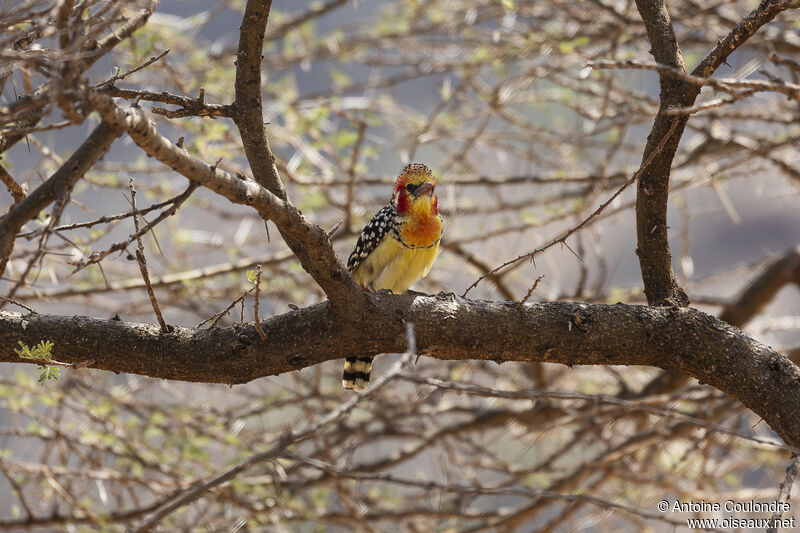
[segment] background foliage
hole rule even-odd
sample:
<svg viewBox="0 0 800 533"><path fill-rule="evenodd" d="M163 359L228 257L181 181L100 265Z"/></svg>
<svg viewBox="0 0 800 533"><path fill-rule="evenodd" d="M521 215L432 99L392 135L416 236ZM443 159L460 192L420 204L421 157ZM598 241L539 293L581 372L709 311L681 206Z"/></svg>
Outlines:
<svg viewBox="0 0 800 533"><path fill-rule="evenodd" d="M56 384L34 369L6 364L0 382L1 529L141 529L276 530L540 531L589 529L668 530L684 524L683 515L659 513L654 504L664 498L715 501L777 498L790 453L769 428L727 395L694 381L668 382L657 369L429 360L408 354L383 356L375 366L372 393L358 400L340 388L340 363L329 363L235 387L181 383L65 368ZM267 28L262 78L267 133L288 194L312 221L327 230L344 221L332 238L339 258L346 258L361 227L388 199L393 178L407 161L423 161L434 169L446 224L442 253L419 291L463 293L479 275L552 241L586 218L636 171L659 100L656 73L638 67L653 63L644 27L633 1L533 2L435 0L379 3L332 0L307 6L275 1ZM155 322L135 254L134 223L158 223L141 238L154 292L167 324L213 328L253 319L255 265L263 266L259 298L261 318L319 301L324 297L274 230L250 208L233 205L207 190L188 187L186 180L122 139L75 185L21 229L0 284L1 295L38 311ZM225 116L208 117L231 101L242 2L160 2L113 2L0 2L1 118L5 136L3 168L24 195L57 170L97 124L86 97L89 87L140 105L156 120L160 132L199 158L235 174L249 173L238 132ZM732 83L705 88L686 129L672 172L670 222L677 277L694 304L711 313L736 313L743 288L783 257L788 282L798 283L798 97L779 88L798 83L800 40L796 13L779 16L741 47L716 74ZM562 245L493 273L468 293L474 298L644 303L635 251L634 191L627 191ZM667 4L689 69L754 6L748 1L722 3L685 0ZM798 287L780 284L761 314L733 324L791 356L798 357ZM200 492L196 482L222 475L230 481ZM765 91L736 81L758 80L774 84ZM132 217L131 182L137 191L137 217ZM184 495L187 501L166 513L164 507ZM125 33L138 15L145 18L135 32ZM58 344L46 354L58 364Z"/></svg>

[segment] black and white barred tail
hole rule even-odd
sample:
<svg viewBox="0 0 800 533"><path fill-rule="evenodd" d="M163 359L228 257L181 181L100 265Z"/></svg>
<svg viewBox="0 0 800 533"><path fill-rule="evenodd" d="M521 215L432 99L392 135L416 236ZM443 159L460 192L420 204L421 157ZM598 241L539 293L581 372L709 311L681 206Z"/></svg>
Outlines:
<svg viewBox="0 0 800 533"><path fill-rule="evenodd" d="M346 358L344 366L342 381L344 388L362 392L368 387L373 358L373 356L362 356L358 357L350 357Z"/></svg>

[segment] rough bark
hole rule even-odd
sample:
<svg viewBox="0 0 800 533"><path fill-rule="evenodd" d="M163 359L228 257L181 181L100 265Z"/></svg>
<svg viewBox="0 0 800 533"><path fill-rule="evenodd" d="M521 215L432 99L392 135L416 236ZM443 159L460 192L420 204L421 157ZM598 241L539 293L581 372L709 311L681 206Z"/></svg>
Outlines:
<svg viewBox="0 0 800 533"><path fill-rule="evenodd" d="M250 0L247 4L240 29L240 38L237 56L235 87L234 121L239 129L243 146L255 180L284 201L287 197L275 164L275 157L272 152L265 134L261 93L261 67L264 36L271 6L271 0Z"/></svg>
<svg viewBox="0 0 800 533"><path fill-rule="evenodd" d="M789 251L766 267L733 301L726 305L719 315L719 319L737 328L742 328L781 291L785 285L793 283L800 286L800 246ZM678 389L687 384L690 380L689 376L673 372L663 372L649 382L638 392L630 391L622 394L623 397L636 398L659 394L665 394ZM790 360L796 361L796 355L787 354Z"/></svg>
<svg viewBox="0 0 800 533"><path fill-rule="evenodd" d="M275 162L275 158L265 134L261 93L261 71L263 43L271 6L271 0L248 0L240 29L235 86L234 121L239 130L246 156L256 182L284 202L290 209L294 209L281 181ZM305 268L312 275L335 306L343 312L354 312L353 302L358 299L360 292L355 283L333 254L329 244L322 243L318 246L310 246L308 240L299 238L285 225L273 220L287 245ZM323 269L309 269L309 265L321 260L330 263ZM260 212L266 220L271 218Z"/></svg>
<svg viewBox="0 0 800 533"><path fill-rule="evenodd" d="M642 161L648 159L671 127L673 121L679 121L676 130L639 179L636 204L637 244L636 252L639 258L645 293L650 305L688 305L690 299L678 285L673 273L668 236L667 215L670 169L688 117L675 117L665 114L671 108L692 106L700 92L701 87L660 72L660 106L648 138ZM800 6L799 0L765 0L736 26L700 63L693 71L693 75L706 77L711 75L727 57L761 27L783 11ZM651 52L658 63L683 71L685 66L669 15L663 0L637 0L636 4L651 44Z"/></svg>
<svg viewBox="0 0 800 533"><path fill-rule="evenodd" d="M693 102L700 88L660 74L660 107L646 144L643 161L653 152L672 125L673 121L679 122L671 137L641 175L638 182L636 205L637 246L636 251L639 258L645 293L650 305L689 305L688 297L678 285L673 272L668 237L667 214L670 168L688 118L668 116L664 112L672 106L684 106L686 101ZM666 7L661 0L637 0L637 5L646 29L656 61L674 68L685 70L683 59Z"/></svg>
<svg viewBox="0 0 800 533"><path fill-rule="evenodd" d="M0 361L23 362L12 350L21 341L30 346L46 339L54 343L53 357L60 362L176 380L224 383L244 383L263 376L294 370L357 353L363 355L406 351L405 322L414 322L418 353L444 359L485 359L497 361L542 361L573 365L649 365L688 374L733 396L764 418L789 445L800 446L800 369L784 357L709 314L687 308L616 305L592 305L569 302L530 304L467 300L450 294L433 295L370 295L370 325L346 320L326 302L261 322L268 341L262 342L252 324L205 330L176 327L173 333L162 333L157 326L91 318L0 312Z"/></svg>

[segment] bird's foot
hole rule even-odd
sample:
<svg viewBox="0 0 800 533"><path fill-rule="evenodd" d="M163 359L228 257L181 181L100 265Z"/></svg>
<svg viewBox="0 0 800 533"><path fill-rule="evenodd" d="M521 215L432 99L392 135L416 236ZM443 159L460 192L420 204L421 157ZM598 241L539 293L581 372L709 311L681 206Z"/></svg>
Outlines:
<svg viewBox="0 0 800 533"><path fill-rule="evenodd" d="M389 289L375 289L373 283L369 283L365 288L366 291L372 293L381 295L392 294L394 293Z"/></svg>

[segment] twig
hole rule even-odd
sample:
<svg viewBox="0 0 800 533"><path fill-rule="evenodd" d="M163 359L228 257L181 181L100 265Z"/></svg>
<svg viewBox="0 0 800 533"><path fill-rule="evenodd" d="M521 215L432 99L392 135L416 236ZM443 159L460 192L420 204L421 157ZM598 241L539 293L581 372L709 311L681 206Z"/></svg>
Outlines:
<svg viewBox="0 0 800 533"><path fill-rule="evenodd" d="M800 448L785 443L778 440L745 433L719 424L707 421L675 408L663 407L651 404L669 395L662 395L650 397L645 401L633 401L621 398L617 396L600 394L585 394L567 391L535 390L518 391L493 389L473 384L452 382L405 373L400 373L398 377L407 381L457 393L494 398L513 399L517 400L524 399L532 400L546 398L562 400L573 400L607 404L623 407L630 410L636 410L673 419L763 445L772 447L778 450L785 450L796 454L800 453Z"/></svg>
<svg viewBox="0 0 800 533"><path fill-rule="evenodd" d="M255 465L269 460L284 453L285 449L292 445L303 441L317 434L321 430L347 414L356 406L399 375L402 368L410 362L416 351L416 343L413 326L409 321L406 326L408 348L401 359L386 373L373 382L372 386L363 393L355 395L325 416L300 431L290 433L282 437L268 450L251 456L223 471L177 495L170 495L159 509L132 531L136 533L148 531L171 513L191 502L196 500L209 490L229 481Z"/></svg>
<svg viewBox="0 0 800 533"><path fill-rule="evenodd" d="M538 286L540 282L544 277L543 275L540 275L535 281L528 291L526 295L521 301L522 304L526 303L529 299Z"/></svg>
<svg viewBox="0 0 800 533"><path fill-rule="evenodd" d="M778 55L774 52L770 52L769 57L770 61L778 65L784 66L796 72L800 72L800 62L792 59L782 57Z"/></svg>
<svg viewBox="0 0 800 533"><path fill-rule="evenodd" d="M117 81L121 80L128 76L145 68L156 62L168 54L172 50L166 49L157 56L153 56L143 63L136 67L130 69L121 75L117 73L109 79L93 86L94 89L112 85Z"/></svg>
<svg viewBox="0 0 800 533"><path fill-rule="evenodd" d="M170 329L164 320L151 285L145 257L143 244L139 230L139 225L136 207L136 202L135 198L136 194L133 178L129 178L129 187L131 195L131 202L133 210L133 218L136 235L137 247L135 254L148 295L155 314L163 333L169 333Z"/></svg>
<svg viewBox="0 0 800 533"><path fill-rule="evenodd" d="M294 257L289 251L258 258L247 257L239 260L159 276L151 277L151 284L154 288L162 286L167 286L192 280L201 279L206 279L235 271L239 271L253 268L258 264L278 265ZM126 291L139 289L144 287L142 279L130 279L110 282L103 286L77 287L69 287L52 291L40 291L18 295L17 298L24 300L43 298L43 299L60 298L81 295L97 294L115 291Z"/></svg>
<svg viewBox="0 0 800 533"><path fill-rule="evenodd" d="M150 212L175 203L183 198L184 192L182 194L161 202L152 205L143 209L135 211L131 211L110 216L104 216L92 221L71 224L54 227L51 231L56 232L85 228L90 228L99 224L104 224L115 221L124 219L136 215L144 215ZM29 238L37 236L45 231L43 228L39 230L17 234L17 238Z"/></svg>
<svg viewBox="0 0 800 533"><path fill-rule="evenodd" d="M231 302L231 303L227 308L220 312L216 313L198 324L198 328L202 326L206 323L214 319L214 321L209 328L210 329L214 328L221 318L225 315L229 313L231 309L236 306L237 303L243 302L246 295L253 291L255 288L253 287Z"/></svg>
<svg viewBox="0 0 800 533"><path fill-rule="evenodd" d="M559 237L551 241L545 245L532 251L505 262L494 269L481 276L466 289L461 297L466 297L467 293L484 279L508 266L524 259L531 259L536 255L559 243L565 244L566 239L585 226L591 220L598 215L609 205L628 187L639 178L643 172L663 149L669 139L676 129L680 121L675 118L670 128L661 140L656 148L647 159L625 184L624 184L605 202L598 207L594 212L576 226L567 231Z"/></svg>
<svg viewBox="0 0 800 533"><path fill-rule="evenodd" d="M27 135L32 133L49 131L66 128L75 124L75 123L69 120L47 124L40 126L17 128L9 127L1 129L3 134L20 134Z"/></svg>
<svg viewBox="0 0 800 533"><path fill-rule="evenodd" d="M340 228L344 224L344 220L339 220L327 233L328 237L331 238Z"/></svg>
<svg viewBox="0 0 800 533"><path fill-rule="evenodd" d="M0 460L0 470L2 470L7 480L12 487L17 496L17 498L27 514L28 519L35 517L35 514L28 503L23 489L14 477L6 469L4 461Z"/></svg>
<svg viewBox="0 0 800 533"><path fill-rule="evenodd" d="M169 118L178 118L192 116L209 117L213 118L220 117L231 117L233 112L232 106L220 104L207 104L204 100L204 92L196 99L184 96L176 95L163 91L158 93L144 90L123 89L112 86L103 90L111 96L172 104L182 108L177 110L170 110L155 106L151 111Z"/></svg>
<svg viewBox="0 0 800 533"><path fill-rule="evenodd" d="M740 100L755 94L755 91L743 91L738 93L733 93L698 104L688 107L674 107L664 110L664 115L675 116L685 116L720 107L725 105L734 103Z"/></svg>
<svg viewBox="0 0 800 533"><path fill-rule="evenodd" d="M447 241L441 244L443 248L455 254L477 269L481 272L485 273L492 269L490 266L473 252L464 248L458 241ZM489 276L489 280L493 283L502 297L507 301L515 301L515 296L503 278L507 273L501 274L493 274Z"/></svg>
<svg viewBox="0 0 800 533"><path fill-rule="evenodd" d="M716 78L696 76L666 65L633 60L622 60L614 61L603 60L586 62L588 67L603 69L638 69L655 71L662 75L699 86L709 86L728 93L734 93L733 89L744 89L752 92L763 91L778 92L796 100L800 100L800 85L793 84L782 80L777 81L755 80L750 79L740 80L729 78Z"/></svg>
<svg viewBox="0 0 800 533"><path fill-rule="evenodd" d="M175 198L172 206L160 213L157 218L143 227L125 241L117 242L103 252L94 252L85 260L75 263L71 263L77 268L71 273L73 274L92 264L98 263L112 253L126 249L129 244L143 235L150 231L159 223L176 212L180 207L199 186L197 182L192 182L182 194Z"/></svg>
<svg viewBox="0 0 800 533"><path fill-rule="evenodd" d="M262 341L266 341L267 337L261 326L259 315L259 300L260 286L262 271L262 267L259 263L256 268L257 273L256 277L255 290L254 313L255 327Z"/></svg>
<svg viewBox="0 0 800 533"><path fill-rule="evenodd" d="M0 299L23 308L30 312L32 314L37 314L37 312L31 308L26 305L19 302L10 298L0 296Z"/></svg>
<svg viewBox="0 0 800 533"><path fill-rule="evenodd" d="M797 454L792 454L792 460L786 470L785 478L781 484L777 501L784 504L788 507L788 503L793 483L798 473L798 469L800 458ZM768 533L778 533L777 521L780 520L783 513L783 504L770 516L770 524L766 531Z"/></svg>
<svg viewBox="0 0 800 533"><path fill-rule="evenodd" d="M14 201L13 204L15 205L24 199L27 195L27 185L20 185L8 172L1 164L0 167L0 180L5 185L12 196Z"/></svg>

